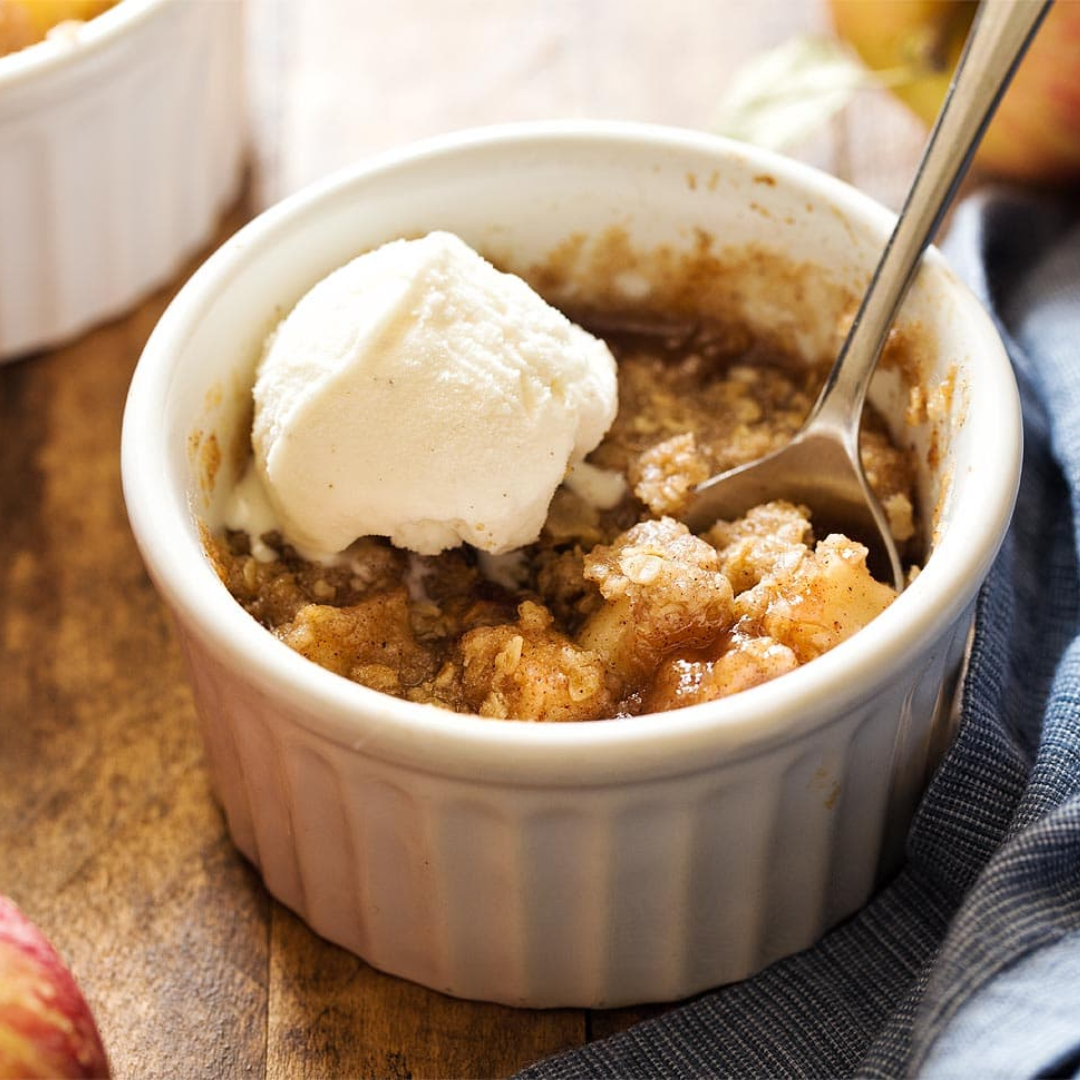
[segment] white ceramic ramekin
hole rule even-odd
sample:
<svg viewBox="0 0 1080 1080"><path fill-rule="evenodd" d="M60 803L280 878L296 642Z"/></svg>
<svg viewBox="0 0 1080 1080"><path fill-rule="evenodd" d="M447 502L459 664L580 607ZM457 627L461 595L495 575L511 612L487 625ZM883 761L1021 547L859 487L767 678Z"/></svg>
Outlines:
<svg viewBox="0 0 1080 1080"><path fill-rule="evenodd" d="M242 6L240 0L123 0L72 34L50 39L0 59L0 361L64 342L95 324L120 313L172 277L184 261L211 238L221 212L238 193L244 154L245 105L242 81Z"/></svg>
<svg viewBox="0 0 1080 1080"><path fill-rule="evenodd" d="M243 452L253 365L266 330L322 275L378 241L437 228L453 230L514 268L528 268L613 227L636 245L669 253L696 245L706 229L744 270L724 287L751 320L802 331L813 349L833 345L839 294L862 287L892 220L885 210L833 178L773 155L708 136L632 125L562 123L483 130L425 143L336 176L266 212L218 251L182 290L151 337L133 380L123 428L123 478L133 529L153 579L175 616L188 658L214 786L238 847L258 866L270 891L325 936L388 971L452 994L530 1006L608 1006L678 998L751 973L776 958L800 949L864 902L897 855L897 842L949 734L949 707L975 597L1008 524L1017 481L1021 440L1016 388L990 319L934 252L929 255L904 313L908 332L924 341L918 363L929 419L908 428L897 372L883 374L873 393L918 452L922 511L933 528L933 553L920 576L883 615L848 642L792 674L720 702L632 720L553 725L490 721L391 699L326 672L292 652L249 618L227 593L204 557L199 527L214 528ZM754 280L777 252L800 272ZM621 282L633 293L642 283L630 273Z"/></svg>

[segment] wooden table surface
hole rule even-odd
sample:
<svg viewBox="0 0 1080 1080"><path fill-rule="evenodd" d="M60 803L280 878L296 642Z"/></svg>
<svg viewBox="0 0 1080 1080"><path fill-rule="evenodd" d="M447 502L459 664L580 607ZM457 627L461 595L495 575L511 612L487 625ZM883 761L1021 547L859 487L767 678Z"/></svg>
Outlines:
<svg viewBox="0 0 1080 1080"><path fill-rule="evenodd" d="M234 850L210 794L190 696L173 631L140 563L127 525L119 478L119 432L126 388L141 348L172 294L205 252L168 289L70 345L0 368L0 885L47 933L72 966L96 1015L118 1077L502 1077L542 1057L618 1030L660 1007L608 1012L528 1011L455 1000L382 974L319 938L266 894L253 870ZM414 138L494 121L574 116L643 120L708 129L733 74L746 58L797 33L827 26L821 0L675 0L665 5L622 0L248 0L253 165L243 199L223 223L215 245L259 209L327 171ZM888 97L871 92L792 153L844 177L894 207L903 195L923 138L920 126Z"/></svg>

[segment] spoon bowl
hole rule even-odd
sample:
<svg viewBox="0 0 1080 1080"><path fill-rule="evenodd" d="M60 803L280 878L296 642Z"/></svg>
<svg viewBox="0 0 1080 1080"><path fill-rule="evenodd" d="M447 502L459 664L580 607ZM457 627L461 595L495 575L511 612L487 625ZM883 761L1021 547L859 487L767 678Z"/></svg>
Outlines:
<svg viewBox="0 0 1080 1080"><path fill-rule="evenodd" d="M683 519L692 530L701 531L717 520L738 518L752 507L776 498L779 491L791 502L812 507L815 530L819 538L839 532L867 546L869 571L877 578L894 585L898 592L903 589L904 569L884 511L852 453L838 433L819 426L805 426L788 445L764 457L711 478L697 487L691 510Z"/></svg>

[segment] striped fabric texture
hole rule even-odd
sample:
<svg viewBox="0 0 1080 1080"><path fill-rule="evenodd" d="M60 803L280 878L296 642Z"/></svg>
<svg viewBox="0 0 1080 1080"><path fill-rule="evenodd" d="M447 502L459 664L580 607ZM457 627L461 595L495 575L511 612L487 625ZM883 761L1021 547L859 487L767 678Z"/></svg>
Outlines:
<svg viewBox="0 0 1080 1080"><path fill-rule="evenodd" d="M951 262L995 316L1012 356L1024 404L1025 459L1017 510L1005 545L980 596L958 735L924 799L908 836L906 866L865 908L804 953L778 963L746 982L718 989L616 1036L535 1064L518 1075L531 1080L739 1077L1080 1077L1080 580L1080 207L998 188L980 193L958 208L945 247Z"/></svg>

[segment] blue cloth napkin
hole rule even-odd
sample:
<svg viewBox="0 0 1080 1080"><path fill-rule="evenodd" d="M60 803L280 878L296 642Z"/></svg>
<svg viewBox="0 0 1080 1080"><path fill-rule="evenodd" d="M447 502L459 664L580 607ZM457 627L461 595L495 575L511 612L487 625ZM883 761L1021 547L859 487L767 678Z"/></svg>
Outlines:
<svg viewBox="0 0 1080 1080"><path fill-rule="evenodd" d="M1080 586L1078 580L1080 502L1080 206L1001 190L979 193L958 209L945 247L949 258L994 315L1009 347L1022 393L1025 424L1025 461L1017 509L1009 535L979 599L959 733L920 806L909 835L905 867L866 907L809 949L742 983L719 989L613 1037L538 1063L519 1075L530 1080L567 1080L578 1077L656 1078L747 1077L1080 1077Z"/></svg>

